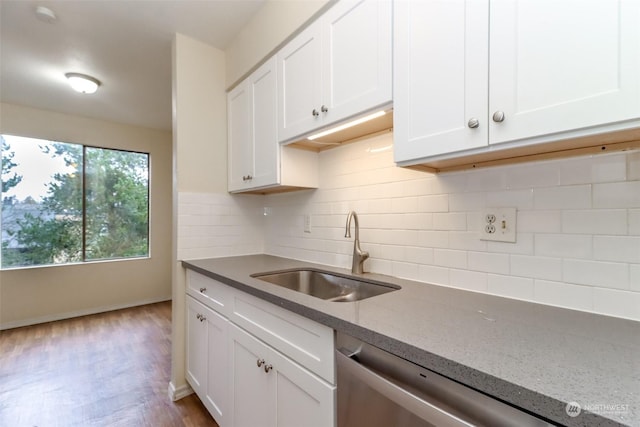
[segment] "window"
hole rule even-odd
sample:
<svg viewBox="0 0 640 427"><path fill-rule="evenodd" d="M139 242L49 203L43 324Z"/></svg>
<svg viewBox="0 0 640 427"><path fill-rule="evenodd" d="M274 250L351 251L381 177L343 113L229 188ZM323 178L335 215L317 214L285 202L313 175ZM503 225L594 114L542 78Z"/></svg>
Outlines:
<svg viewBox="0 0 640 427"><path fill-rule="evenodd" d="M141 257L147 257L149 252L149 154L5 135L0 135L2 146L2 212L0 226L2 234L1 264L3 268L73 263L87 261Z"/></svg>

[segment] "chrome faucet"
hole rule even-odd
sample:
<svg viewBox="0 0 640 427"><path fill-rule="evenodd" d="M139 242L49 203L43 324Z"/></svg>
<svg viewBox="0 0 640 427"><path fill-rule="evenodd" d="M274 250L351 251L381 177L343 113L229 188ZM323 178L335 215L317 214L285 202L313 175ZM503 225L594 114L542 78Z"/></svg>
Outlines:
<svg viewBox="0 0 640 427"><path fill-rule="evenodd" d="M350 239L351 220L353 217L355 224L355 232L354 247L352 261L352 274L360 274L364 273L363 268L363 264L365 260L369 257L369 253L361 250L360 246L359 237L359 226L358 217L355 211L349 211L346 223L346 228L345 237Z"/></svg>

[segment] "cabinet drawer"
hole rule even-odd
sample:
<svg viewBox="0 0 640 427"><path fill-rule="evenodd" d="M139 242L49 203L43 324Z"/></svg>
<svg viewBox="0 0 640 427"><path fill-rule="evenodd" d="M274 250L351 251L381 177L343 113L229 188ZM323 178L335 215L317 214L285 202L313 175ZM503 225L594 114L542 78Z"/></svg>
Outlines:
<svg viewBox="0 0 640 427"><path fill-rule="evenodd" d="M334 340L334 330L328 327L242 292L238 291L233 292L231 320L236 324L280 351L330 383L335 385Z"/></svg>
<svg viewBox="0 0 640 427"><path fill-rule="evenodd" d="M202 303L223 315L228 317L230 313L231 288L215 280L198 273L191 270L187 270L187 293Z"/></svg>

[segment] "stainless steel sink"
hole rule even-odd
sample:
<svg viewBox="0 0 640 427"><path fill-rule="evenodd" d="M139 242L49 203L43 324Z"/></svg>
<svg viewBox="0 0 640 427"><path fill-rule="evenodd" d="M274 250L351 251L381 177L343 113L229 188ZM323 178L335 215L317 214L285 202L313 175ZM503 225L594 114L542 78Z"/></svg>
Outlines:
<svg viewBox="0 0 640 427"><path fill-rule="evenodd" d="M289 289L316 297L324 300L336 302L349 302L361 300L400 289L400 286L361 278L343 275L336 273L313 269L293 269L289 270L252 274L252 277Z"/></svg>

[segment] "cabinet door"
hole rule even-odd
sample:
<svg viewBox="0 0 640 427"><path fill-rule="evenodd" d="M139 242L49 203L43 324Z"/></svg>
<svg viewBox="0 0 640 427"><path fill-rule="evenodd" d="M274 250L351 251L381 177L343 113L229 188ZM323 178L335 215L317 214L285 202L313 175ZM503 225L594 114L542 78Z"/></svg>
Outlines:
<svg viewBox="0 0 640 427"><path fill-rule="evenodd" d="M246 188L250 186L250 182L245 178L253 174L253 147L251 131L250 87L249 82L245 80L227 95L228 133L228 191L234 191Z"/></svg>
<svg viewBox="0 0 640 427"><path fill-rule="evenodd" d="M228 320L212 310L206 308L204 314L207 331L207 378L206 391L203 402L219 425L222 427L226 426L226 420L228 405L228 396L229 392L228 375L230 365L228 361Z"/></svg>
<svg viewBox="0 0 640 427"><path fill-rule="evenodd" d="M276 389L275 391L277 414L277 427L330 427L335 426L335 387L326 383L286 357L274 350L268 361L273 364Z"/></svg>
<svg viewBox="0 0 640 427"><path fill-rule="evenodd" d="M388 0L346 0L336 3L322 18L323 97L322 102L328 111L322 115L325 124L342 120L367 110L390 103L392 99L392 2Z"/></svg>
<svg viewBox="0 0 640 427"><path fill-rule="evenodd" d="M187 380L197 394L201 397L206 392L207 370L207 324L200 320L204 312L204 306L196 301L192 297L187 297L186 338L186 368Z"/></svg>
<svg viewBox="0 0 640 427"><path fill-rule="evenodd" d="M515 1L497 0L491 2L490 55L490 115L499 110L504 112L504 122L491 123L490 143L498 143L617 122L640 117L640 1L586 0L523 0Z"/></svg>
<svg viewBox="0 0 640 427"><path fill-rule="evenodd" d="M253 177L251 181L251 187L260 187L279 183L280 146L278 142L277 133L277 94L276 61L274 56L250 76L252 124L253 152Z"/></svg>
<svg viewBox="0 0 640 427"><path fill-rule="evenodd" d="M275 387L275 377L272 372L266 373L264 367L267 362L267 347L263 344L236 326L231 324L229 333L230 339L230 358L232 367L231 374L232 378L231 385L233 406L232 425L236 427L276 427L276 412L274 391ZM262 361L258 367L258 361Z"/></svg>
<svg viewBox="0 0 640 427"><path fill-rule="evenodd" d="M191 297L187 295L187 341L186 345L187 361L187 379L196 393L220 426L225 426L228 404L228 373L229 369L228 356L228 320Z"/></svg>
<svg viewBox="0 0 640 427"><path fill-rule="evenodd" d="M487 102L488 86L488 0L453 1L449 0L402 0L394 3L394 151L396 163L484 146L488 144ZM473 127L472 119L477 120L477 127Z"/></svg>
<svg viewBox="0 0 640 427"><path fill-rule="evenodd" d="M230 327L233 366L234 426L239 427L271 426L284 427L331 427L335 425L335 387L328 384L288 358L235 325ZM258 361L264 361L259 368ZM265 366L269 368L266 373Z"/></svg>
<svg viewBox="0 0 640 427"><path fill-rule="evenodd" d="M278 137L279 141L289 140L319 126L322 120L320 111L321 103L321 30L320 23L314 23L304 30L284 47L277 55L279 88L278 89Z"/></svg>

